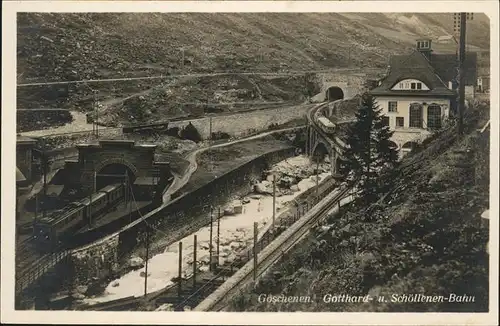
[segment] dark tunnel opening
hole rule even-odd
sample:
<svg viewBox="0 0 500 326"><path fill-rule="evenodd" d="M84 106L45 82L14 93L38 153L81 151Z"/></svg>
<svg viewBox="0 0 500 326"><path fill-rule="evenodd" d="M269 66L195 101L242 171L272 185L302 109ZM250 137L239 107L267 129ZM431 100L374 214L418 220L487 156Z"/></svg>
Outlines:
<svg viewBox="0 0 500 326"><path fill-rule="evenodd" d="M341 88L336 86L335 86L328 88L326 94L326 100L330 102L345 98L344 97L344 94Z"/></svg>

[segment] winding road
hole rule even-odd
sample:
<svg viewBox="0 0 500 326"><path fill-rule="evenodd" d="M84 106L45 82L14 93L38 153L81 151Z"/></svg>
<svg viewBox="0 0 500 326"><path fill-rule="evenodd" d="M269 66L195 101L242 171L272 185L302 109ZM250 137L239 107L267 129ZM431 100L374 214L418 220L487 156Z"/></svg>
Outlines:
<svg viewBox="0 0 500 326"><path fill-rule="evenodd" d="M178 175L174 175L174 179L173 182L166 192L164 193L163 198L164 205L170 201L171 195L183 187L188 182L192 175L197 169L198 165L196 159L199 154L210 149L225 147L239 143L257 139L261 138L277 133L291 131L301 127L291 127L289 128L280 129L262 133L252 136L225 143L199 148L189 153L185 158L189 162L189 166L186 172L180 177Z"/></svg>

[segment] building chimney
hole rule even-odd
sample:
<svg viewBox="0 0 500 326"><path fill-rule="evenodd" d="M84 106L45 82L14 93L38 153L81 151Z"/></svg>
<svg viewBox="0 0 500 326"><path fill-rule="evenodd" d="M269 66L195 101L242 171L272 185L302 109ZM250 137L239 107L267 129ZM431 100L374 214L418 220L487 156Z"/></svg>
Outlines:
<svg viewBox="0 0 500 326"><path fill-rule="evenodd" d="M431 39L418 39L416 44L417 50L421 53L430 61L431 61L431 56L432 50L431 43Z"/></svg>

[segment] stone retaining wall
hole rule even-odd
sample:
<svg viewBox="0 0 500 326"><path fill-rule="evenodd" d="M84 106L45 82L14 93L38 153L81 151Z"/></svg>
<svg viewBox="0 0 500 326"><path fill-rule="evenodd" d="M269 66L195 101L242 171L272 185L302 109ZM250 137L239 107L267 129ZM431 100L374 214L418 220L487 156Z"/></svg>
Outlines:
<svg viewBox="0 0 500 326"><path fill-rule="evenodd" d="M126 227L121 231L107 238L74 252L72 258L78 272L76 276L76 283L83 284L93 277L97 277L95 266L101 266L103 271L114 270L128 258L132 252L144 248L143 242L146 227L152 227L156 230L160 230L159 234L151 234L152 238L163 237L165 233L176 233L181 238L186 235L178 232L188 225L192 230L203 226L209 219L210 205L216 206L222 205L227 201L229 196L244 195L250 191L252 182L262 178L262 172L274 164L295 154L295 148L290 146L286 148L272 151L243 164L195 190L176 199L166 206L150 214L146 214L144 218L133 223ZM173 238L168 242L174 242L179 239ZM102 273L101 277L105 277L106 273Z"/></svg>
<svg viewBox="0 0 500 326"><path fill-rule="evenodd" d="M272 123L277 124L283 124L292 120L305 117L311 105L296 105L298 106L282 107L267 109L257 110L249 112L245 112L228 115L212 116L212 133L223 132L228 134L233 137L239 137L247 135L257 131L267 129ZM176 127L182 128L191 122L198 131L203 139L208 138L210 131L210 117L205 117L197 119L178 121L174 121L169 124L169 128Z"/></svg>

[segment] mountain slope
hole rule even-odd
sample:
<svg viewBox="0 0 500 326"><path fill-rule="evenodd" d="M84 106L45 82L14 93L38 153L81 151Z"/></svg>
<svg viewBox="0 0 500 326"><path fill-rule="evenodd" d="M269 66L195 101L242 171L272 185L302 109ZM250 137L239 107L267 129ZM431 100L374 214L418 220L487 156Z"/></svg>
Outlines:
<svg viewBox="0 0 500 326"><path fill-rule="evenodd" d="M434 39L444 35L444 43L435 41L435 46L441 50L455 52L456 46L447 35L453 31L453 14L347 13L108 13L20 13L18 17L17 45L18 71L18 83L147 76L201 72L206 73L217 71L307 71L339 67L385 67L390 55L409 51L417 38L428 36ZM45 107L60 107L87 110L91 108L92 98L89 86L82 84L18 88L18 108ZM163 85L157 80L91 84L99 91L97 96L102 102L111 100L116 104L120 99ZM489 22L486 16L477 14L468 29L471 48L487 49L489 45ZM304 92L295 92L303 83L300 79L285 86L282 81L267 80L269 90L277 87L284 96L268 96L274 100L304 100ZM259 78L250 77L245 90L255 94L255 86L264 82ZM200 81L193 78L192 91L202 90ZM215 102L214 95L210 95L204 101ZM187 97L183 102L193 102ZM243 100L256 100L251 97ZM163 86L168 90L169 84Z"/></svg>

